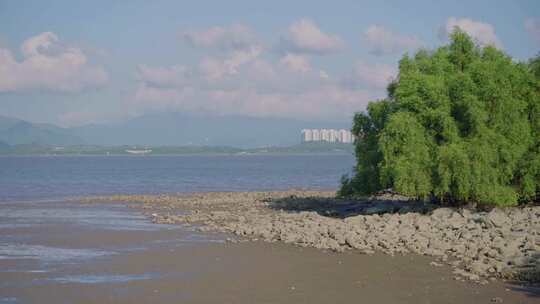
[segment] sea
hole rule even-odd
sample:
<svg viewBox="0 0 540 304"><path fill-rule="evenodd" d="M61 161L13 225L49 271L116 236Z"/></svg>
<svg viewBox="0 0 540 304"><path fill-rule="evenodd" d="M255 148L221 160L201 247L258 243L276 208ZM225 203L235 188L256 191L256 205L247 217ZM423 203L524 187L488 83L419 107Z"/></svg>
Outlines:
<svg viewBox="0 0 540 304"><path fill-rule="evenodd" d="M77 303L77 294L62 298L57 296L78 288L92 292L110 292L112 297L132 282L152 280L165 276L185 275L175 273L157 272L149 265L138 266L134 272L131 267L114 269L129 257L149 251L176 250L205 243L222 243L227 236L200 232L193 227L155 224L137 210L123 204L107 203L82 203L77 201L78 197L120 194L166 194L218 191L265 191L294 189L337 190L341 175L350 173L354 164L354 155L340 154L309 154L305 155L216 155L146 156L0 156L0 303Z"/></svg>
<svg viewBox="0 0 540 304"><path fill-rule="evenodd" d="M316 189L329 190L338 188L341 175L350 173L355 161L353 155L345 154L307 154L303 155L226 155L152 156L34 156L0 157L0 202L49 200L92 195L177 193L215 191L257 191L295 189Z"/></svg>

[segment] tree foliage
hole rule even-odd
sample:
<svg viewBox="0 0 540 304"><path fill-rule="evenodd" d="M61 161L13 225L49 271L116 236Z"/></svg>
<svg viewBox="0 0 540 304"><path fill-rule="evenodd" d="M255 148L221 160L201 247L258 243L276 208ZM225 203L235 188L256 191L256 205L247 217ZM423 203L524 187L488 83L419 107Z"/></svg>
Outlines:
<svg viewBox="0 0 540 304"><path fill-rule="evenodd" d="M395 81L389 85L387 99L369 103L366 113L357 113L354 118L353 133L357 136L356 151L357 162L353 178L344 178L339 193L344 196L358 194L369 194L389 187L403 194L417 198L433 198L448 202L472 202L501 205L514 205L521 201L539 199L540 187L540 60L537 56L527 64L514 62L510 57L494 47L480 47L464 32L457 29L452 33L450 44L432 51L420 50L412 57L406 55L399 61L399 74Z"/></svg>

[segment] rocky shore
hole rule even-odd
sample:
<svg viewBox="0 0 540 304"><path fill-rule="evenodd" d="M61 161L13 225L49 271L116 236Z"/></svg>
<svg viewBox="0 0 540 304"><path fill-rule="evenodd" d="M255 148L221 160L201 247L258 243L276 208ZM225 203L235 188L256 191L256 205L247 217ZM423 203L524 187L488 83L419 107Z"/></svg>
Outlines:
<svg viewBox="0 0 540 304"><path fill-rule="evenodd" d="M245 240L262 240L270 242L284 242L300 246L311 247L336 251L355 250L368 254L378 251L391 255L413 253L435 257L432 266L451 265L457 281L467 279L482 283L500 278L536 282L540 281L540 206L500 209L480 212L465 208L460 209L440 208L432 204L408 200L400 196L387 193L361 201L337 200L334 192L306 191L292 191L277 192L209 193L200 193L185 195L127 195L87 198L86 201L140 202L131 205L141 209L157 223L197 225L200 230L232 233L240 237L230 241Z"/></svg>

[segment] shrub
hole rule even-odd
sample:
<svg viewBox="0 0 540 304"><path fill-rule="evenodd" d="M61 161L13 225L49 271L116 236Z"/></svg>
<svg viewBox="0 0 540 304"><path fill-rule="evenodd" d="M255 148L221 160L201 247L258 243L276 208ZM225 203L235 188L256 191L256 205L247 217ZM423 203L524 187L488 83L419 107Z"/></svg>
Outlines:
<svg viewBox="0 0 540 304"><path fill-rule="evenodd" d="M527 64L514 62L511 58L492 46L480 47L464 32L457 29L452 33L450 44L432 51L420 50L412 57L406 55L400 60L398 77L389 86L387 99L369 103L366 113L357 113L354 118L353 133L357 138L355 151L357 161L352 178L342 178L341 195L369 194L387 188L415 198L435 198L440 201L455 202L471 202L500 205L514 205L521 201L538 199L540 191L540 100L539 61L538 57Z"/></svg>

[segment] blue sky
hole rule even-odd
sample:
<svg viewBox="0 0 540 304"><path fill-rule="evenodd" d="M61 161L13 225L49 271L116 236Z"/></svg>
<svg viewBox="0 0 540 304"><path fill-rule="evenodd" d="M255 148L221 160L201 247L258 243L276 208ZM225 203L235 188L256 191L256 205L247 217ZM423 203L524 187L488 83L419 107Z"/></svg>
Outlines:
<svg viewBox="0 0 540 304"><path fill-rule="evenodd" d="M247 1L0 1L0 115L13 116L33 121L54 123L66 126L122 120L152 112L180 111L185 112L206 112L218 115L236 115L290 117L314 120L349 120L353 112L364 109L368 101L384 96L384 85L395 75L396 63L403 54L421 47L433 48L445 42L445 31L454 26L459 26L476 38L480 44L494 44L518 60L525 60L540 51L540 1L425 1L288 1L257 2Z"/></svg>

